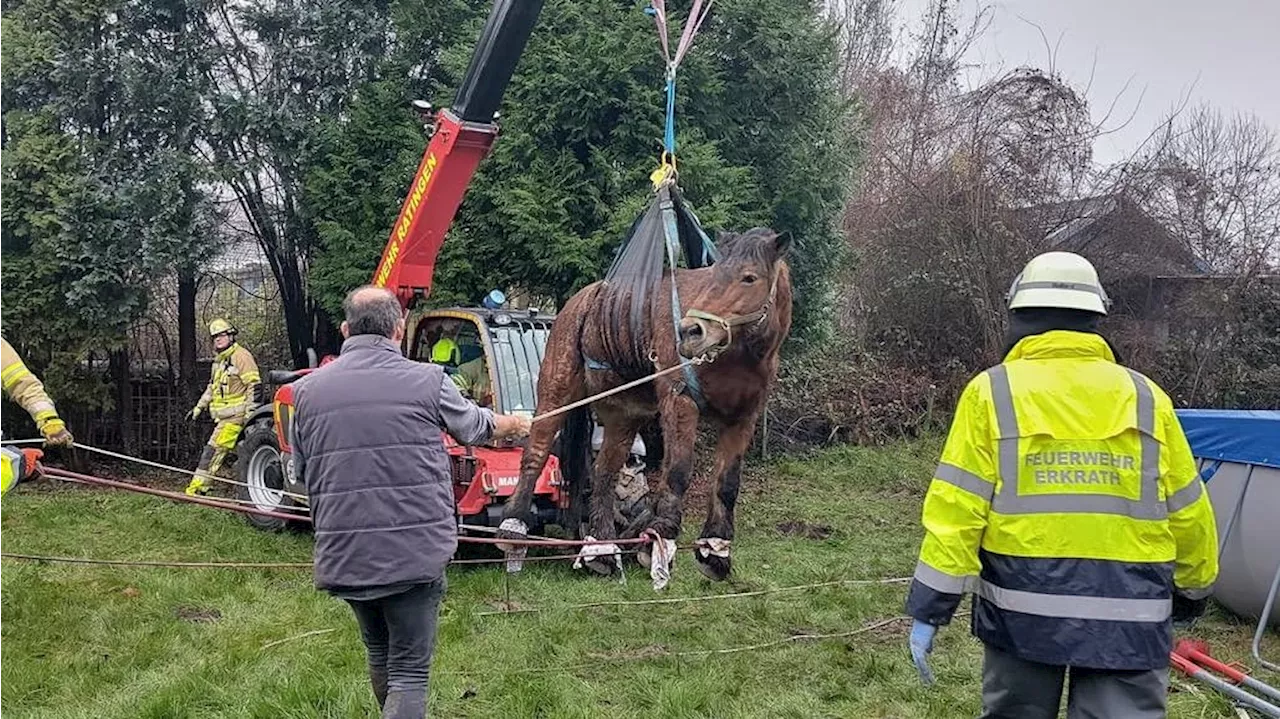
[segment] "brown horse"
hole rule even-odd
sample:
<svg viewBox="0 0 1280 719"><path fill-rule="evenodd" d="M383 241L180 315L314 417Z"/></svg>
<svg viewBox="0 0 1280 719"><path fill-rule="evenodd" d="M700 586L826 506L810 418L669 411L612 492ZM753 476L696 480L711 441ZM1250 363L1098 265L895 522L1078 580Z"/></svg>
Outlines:
<svg viewBox="0 0 1280 719"><path fill-rule="evenodd" d="M673 541L682 529L682 498L690 482L699 418L710 419L720 428L714 466L715 487L695 554L701 572L715 580L725 579L731 568L729 545L734 536L734 509L739 491L743 457L753 439L754 427L777 374L780 347L789 333L792 315L792 288L785 256L791 242L768 229L756 228L740 234L719 234L717 245L721 258L708 268L674 271L678 299L672 297L670 270L646 287L620 282L598 281L575 294L560 312L550 334L539 376L537 414L543 414L677 364L681 359L714 358L710 362L662 376L652 382L594 402L591 406L604 429L604 439L591 472L589 525L585 534L600 540L619 538L613 505L615 480L637 433L642 433L651 454L660 446L662 463L658 483L651 493L649 510L627 535L646 527ZM581 444L591 433L570 428L588 417L585 407L577 418L562 415L535 423L523 454L519 484L507 507L502 537L518 537L528 522L532 489L560 432L560 454L589 451ZM588 558L586 566L605 575L613 570L613 556ZM675 301L689 311L677 318L671 309ZM586 498L581 487L574 487L574 496Z"/></svg>

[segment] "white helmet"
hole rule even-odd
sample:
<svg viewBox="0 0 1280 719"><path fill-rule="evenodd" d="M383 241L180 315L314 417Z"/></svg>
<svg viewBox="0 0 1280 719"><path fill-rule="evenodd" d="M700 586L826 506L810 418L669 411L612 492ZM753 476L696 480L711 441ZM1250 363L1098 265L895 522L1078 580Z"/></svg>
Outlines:
<svg viewBox="0 0 1280 719"><path fill-rule="evenodd" d="M1007 295L1008 309L1033 308L1060 308L1081 310L1106 315L1110 300L1100 284L1096 270L1088 260L1074 253L1056 251L1041 254L1029 261L1023 270L1014 280Z"/></svg>

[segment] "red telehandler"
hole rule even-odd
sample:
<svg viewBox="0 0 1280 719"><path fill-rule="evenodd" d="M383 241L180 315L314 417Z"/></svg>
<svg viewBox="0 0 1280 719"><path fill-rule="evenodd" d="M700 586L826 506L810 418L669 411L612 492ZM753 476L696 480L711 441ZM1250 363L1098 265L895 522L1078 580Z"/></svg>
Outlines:
<svg viewBox="0 0 1280 719"><path fill-rule="evenodd" d="M543 0L497 0L489 15L453 106L436 114L430 140L371 282L394 291L405 310L411 310L430 293L436 258L473 174L496 140L499 104L542 8ZM497 412L532 415L536 406L536 383L553 317L534 310L505 310L501 293L494 292L482 307L433 310L411 315L404 353L416 361L431 361L431 349L442 336L453 339L459 350L456 364L481 361L487 374L489 391L471 398ZM268 373L269 383L279 386L270 405L261 406L251 417L236 449L240 497L263 509L278 510L305 506L306 488L290 480L288 433L293 411L291 382L316 368ZM522 448L516 444L469 447L448 441L459 523L496 527L500 523L502 503L517 486ZM552 456L536 484L534 507L539 521L578 531L582 518L577 514L586 503L571 495L585 485L591 457L576 457L572 462ZM245 515L255 527L281 530L288 522L270 517ZM638 442L627 471L635 475L643 450ZM588 425L564 431L592 431Z"/></svg>

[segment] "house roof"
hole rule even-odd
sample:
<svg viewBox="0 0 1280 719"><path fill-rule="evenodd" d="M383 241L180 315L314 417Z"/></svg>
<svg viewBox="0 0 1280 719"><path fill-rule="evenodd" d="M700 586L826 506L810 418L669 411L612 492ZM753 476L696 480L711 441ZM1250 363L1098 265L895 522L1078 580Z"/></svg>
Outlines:
<svg viewBox="0 0 1280 719"><path fill-rule="evenodd" d="M1159 223L1123 194L1112 193L1029 207L1019 211L1024 231L1028 236L1041 242L1044 249L1072 252L1099 260L1121 257L1138 258L1149 272L1161 274L1198 274L1208 272L1209 267Z"/></svg>

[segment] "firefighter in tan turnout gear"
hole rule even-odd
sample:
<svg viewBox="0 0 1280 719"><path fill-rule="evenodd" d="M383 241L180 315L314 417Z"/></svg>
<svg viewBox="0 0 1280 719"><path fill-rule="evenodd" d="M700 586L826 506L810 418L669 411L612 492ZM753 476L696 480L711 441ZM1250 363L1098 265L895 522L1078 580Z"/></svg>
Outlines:
<svg viewBox="0 0 1280 719"><path fill-rule="evenodd" d="M251 353L236 342L237 329L224 319L215 319L208 328L216 353L211 369L211 381L189 416L194 420L207 410L215 423L215 427L201 455L197 469L185 491L187 495L206 494L212 482L208 475L216 475L229 451L233 448L255 403L256 389L261 380L259 370Z"/></svg>
<svg viewBox="0 0 1280 719"><path fill-rule="evenodd" d="M51 399L44 389L42 382L28 369L7 340L0 339L0 381L3 385L3 392L30 414L48 444L53 445L70 446L74 439L59 416Z"/></svg>
<svg viewBox="0 0 1280 719"><path fill-rule="evenodd" d="M7 340L0 338L0 383L3 387L3 393L21 406L33 419L48 445L72 446L74 439L57 413L55 405L44 389L43 383L27 367ZM42 454L39 450L31 449L20 450L10 447L0 448L3 479L0 493L6 493L15 485L34 476L37 462Z"/></svg>

